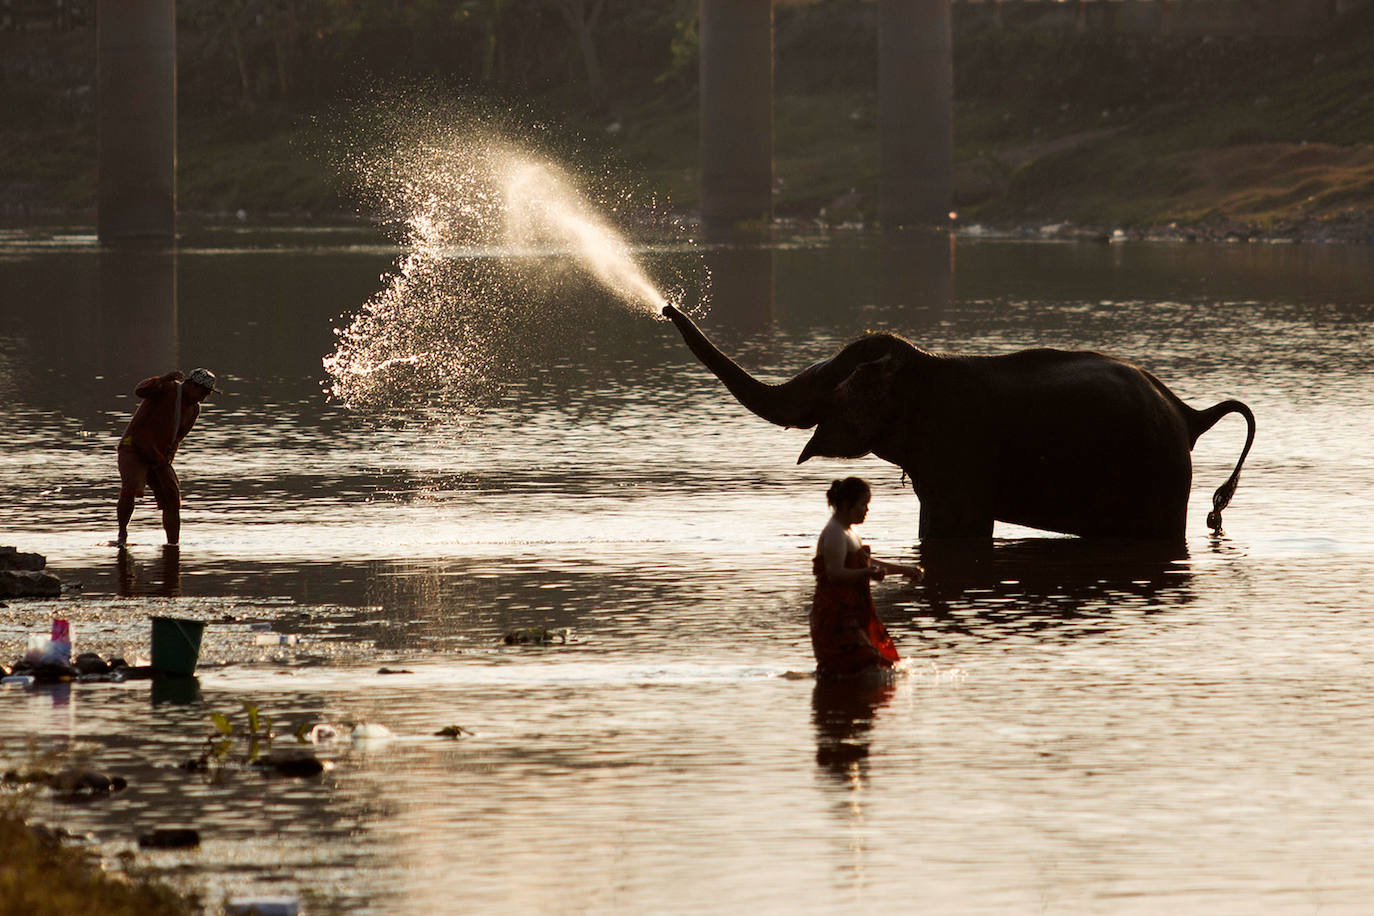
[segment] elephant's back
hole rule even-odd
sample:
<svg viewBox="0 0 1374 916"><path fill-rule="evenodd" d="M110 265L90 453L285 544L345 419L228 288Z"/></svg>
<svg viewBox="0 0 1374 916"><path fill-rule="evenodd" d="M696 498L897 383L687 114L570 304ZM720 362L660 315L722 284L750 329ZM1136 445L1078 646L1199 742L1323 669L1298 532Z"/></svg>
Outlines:
<svg viewBox="0 0 1374 916"><path fill-rule="evenodd" d="M1151 373L1129 362L1092 351L1070 351L1040 348L988 359L988 371L994 401L1006 404L1034 424L1048 423L1062 425L1069 431L1131 438L1131 431L1152 441L1167 433L1170 439L1187 433L1185 405Z"/></svg>

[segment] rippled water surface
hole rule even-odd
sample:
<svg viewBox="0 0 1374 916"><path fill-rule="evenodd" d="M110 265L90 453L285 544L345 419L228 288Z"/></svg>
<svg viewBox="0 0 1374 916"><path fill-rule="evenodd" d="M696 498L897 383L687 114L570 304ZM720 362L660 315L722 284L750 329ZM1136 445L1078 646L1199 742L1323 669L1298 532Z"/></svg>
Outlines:
<svg viewBox="0 0 1374 916"><path fill-rule="evenodd" d="M778 379L824 356L863 328L894 330L931 349L991 353L1036 345L1104 350L1142 363L1197 407L1235 396L1254 408L1260 431L1220 538L1202 520L1244 441L1243 422L1228 417L1197 444L1187 554L1163 556L999 526L995 544L946 557L916 543L919 505L896 469L875 460L794 462L808 434L771 427L744 412L690 356L671 327L575 283L520 304L500 377L468 403L418 403L425 418L361 416L322 397L322 363L337 327L375 293L398 252L342 233L278 233L189 240L176 255L102 253L87 239L0 238L0 417L7 431L0 542L41 553L73 589L60 600L12 600L0 612L0 654L10 661L55 613L72 619L80 650L145 655L150 613L207 620L198 681L0 690L0 765L73 745L98 768L128 776L128 790L88 805L37 800L35 817L87 835L112 862L150 827L190 823L204 838L195 852L137 851L137 862L206 896L296 894L310 913L836 911L1201 913L1362 912L1374 897L1374 698L1374 514L1373 249L1287 246L1082 245L857 238L786 240L772 247L653 249L642 256L652 275L711 277L706 329L753 371ZM881 584L876 601L907 662L894 684L834 690L809 678L809 563L829 479L853 471L874 483L873 510L860 532L878 555L931 565L929 585ZM109 548L118 485L113 452L141 377L195 364L213 367L223 384L177 458L186 497L181 554L166 554L150 499L139 505L127 554ZM316 779L270 778L232 766L210 776L177 768L204 750L214 711L242 721L245 700L273 717L283 747L298 724L332 723L341 736L317 747L332 768ZM570 628L566 644L506 646L501 635L522 627ZM355 723L385 725L392 738L351 739ZM272 632L300 637L293 645L261 645ZM470 732L457 740L433 734L451 724Z"/></svg>

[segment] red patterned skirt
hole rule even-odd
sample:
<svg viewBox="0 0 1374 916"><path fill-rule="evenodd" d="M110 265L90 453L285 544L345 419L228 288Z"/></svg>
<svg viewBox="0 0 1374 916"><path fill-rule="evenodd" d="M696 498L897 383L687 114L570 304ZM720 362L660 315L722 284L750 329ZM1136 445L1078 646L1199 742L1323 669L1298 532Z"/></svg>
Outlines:
<svg viewBox="0 0 1374 916"><path fill-rule="evenodd" d="M876 669L889 669L899 658L896 648L876 613L867 579L834 583L826 581L822 560L818 557L812 562L817 581L810 618L810 633L819 676L840 676L857 674ZM845 568L862 568L868 565L868 548L864 547L846 556Z"/></svg>

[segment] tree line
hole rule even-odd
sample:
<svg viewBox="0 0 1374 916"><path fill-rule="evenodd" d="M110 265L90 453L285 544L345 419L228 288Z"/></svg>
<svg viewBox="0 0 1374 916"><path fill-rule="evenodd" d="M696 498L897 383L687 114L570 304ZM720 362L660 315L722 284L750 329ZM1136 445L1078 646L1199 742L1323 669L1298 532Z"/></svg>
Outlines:
<svg viewBox="0 0 1374 916"><path fill-rule="evenodd" d="M177 0L182 105L188 107L254 106L277 102L302 105L325 102L363 82L426 79L517 96L561 91L596 109L646 83L658 90L695 86L696 20L697 0Z"/></svg>

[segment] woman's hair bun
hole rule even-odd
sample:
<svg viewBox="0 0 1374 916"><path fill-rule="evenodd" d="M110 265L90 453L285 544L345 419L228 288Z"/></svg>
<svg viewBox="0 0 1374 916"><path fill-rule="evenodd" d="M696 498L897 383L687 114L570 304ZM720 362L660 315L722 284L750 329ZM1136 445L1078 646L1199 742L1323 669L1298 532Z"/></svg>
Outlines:
<svg viewBox="0 0 1374 916"><path fill-rule="evenodd" d="M862 497L871 496L871 491L869 486L863 479L851 476L843 479L838 479L833 481L827 491L827 503L834 507L852 504Z"/></svg>

